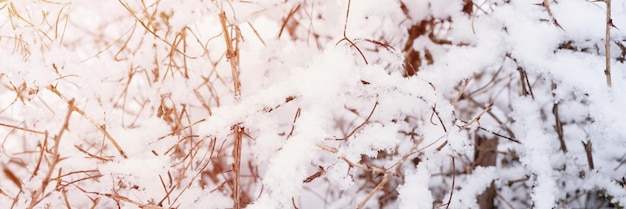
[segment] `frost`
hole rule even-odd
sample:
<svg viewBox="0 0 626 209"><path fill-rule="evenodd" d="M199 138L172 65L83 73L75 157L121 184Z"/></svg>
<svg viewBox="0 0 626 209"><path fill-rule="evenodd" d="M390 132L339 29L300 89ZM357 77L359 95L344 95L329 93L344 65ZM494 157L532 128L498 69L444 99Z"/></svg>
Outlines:
<svg viewBox="0 0 626 209"><path fill-rule="evenodd" d="M397 125L392 125L385 127L381 125L371 125L363 128L361 132L356 134L355 136L348 145L346 149L343 153L347 155L360 154L366 155L370 157L376 157L378 151L389 149L393 148L396 143L395 139L395 135L398 131Z"/></svg>
<svg viewBox="0 0 626 209"><path fill-rule="evenodd" d="M418 166L415 171L407 172L407 176L405 178L405 183L398 188L399 198L400 203L399 208L403 209L416 208L423 208L425 209L434 207L432 206L433 198L431 192L428 188L430 175L428 169L424 166Z"/></svg>
<svg viewBox="0 0 626 209"><path fill-rule="evenodd" d="M609 39L606 38L606 2L581 0L533 2L522 0L434 0L334 1L128 0L95 3L64 1L0 1L0 204L15 208L448 208L620 208L626 204L625 176L626 116L625 77L626 45L626 0L613 0ZM607 81L607 60L611 68L611 85Z"/></svg>

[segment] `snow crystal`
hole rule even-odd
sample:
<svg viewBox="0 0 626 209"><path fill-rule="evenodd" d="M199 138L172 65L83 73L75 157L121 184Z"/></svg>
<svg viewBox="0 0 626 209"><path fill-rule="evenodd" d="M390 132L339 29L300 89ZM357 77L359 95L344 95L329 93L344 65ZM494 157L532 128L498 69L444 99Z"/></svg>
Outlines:
<svg viewBox="0 0 626 209"><path fill-rule="evenodd" d="M428 169L422 165L418 165L415 171L408 172L405 178L405 183L398 188L399 197L400 204L399 208L406 209L414 208L427 209L433 207L433 197L431 192L428 187L430 174Z"/></svg>

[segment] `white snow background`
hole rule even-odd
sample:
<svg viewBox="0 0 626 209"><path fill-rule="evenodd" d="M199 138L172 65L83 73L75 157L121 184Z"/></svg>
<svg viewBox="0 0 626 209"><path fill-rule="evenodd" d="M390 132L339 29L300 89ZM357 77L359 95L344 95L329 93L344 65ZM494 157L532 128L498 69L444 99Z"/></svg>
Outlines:
<svg viewBox="0 0 626 209"><path fill-rule="evenodd" d="M490 201L496 208L620 208L626 206L626 110L626 0L612 0L610 39L606 41L606 3L601 1L453 0L257 0L130 0L106 1L33 0L0 0L0 208L233 208L236 202L246 208L485 208L478 195L493 192ZM234 127L243 127L240 177L234 176ZM607 85L605 43L610 46L611 86ZM485 150L477 143L480 139L497 140L497 149ZM478 163L482 154L491 152L496 160L486 166ZM237 53L227 53L224 30L232 40ZM241 190L241 198L235 202L233 195L236 181ZM233 77L231 64L238 58L238 78ZM241 82L241 95L236 97L233 81Z"/></svg>

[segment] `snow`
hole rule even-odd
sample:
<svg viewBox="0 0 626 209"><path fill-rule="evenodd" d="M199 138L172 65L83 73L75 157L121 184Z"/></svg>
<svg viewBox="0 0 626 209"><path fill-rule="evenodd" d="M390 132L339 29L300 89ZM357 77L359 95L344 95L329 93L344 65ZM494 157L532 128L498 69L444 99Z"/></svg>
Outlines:
<svg viewBox="0 0 626 209"><path fill-rule="evenodd" d="M496 208L556 208L609 207L608 201L623 207L626 197L624 186L626 131L624 54L626 19L626 0L613 0L610 57L612 85L608 87L605 73L605 3L581 0L549 1L547 7L523 0L474 1L471 15L462 11L465 1L452 0L318 1L267 1L128 0L97 3L61 1L0 1L0 170L0 204L22 208L231 208L238 202L248 208L480 208L476 197L494 185L499 197L493 200ZM494 165L478 166L478 156L487 152L476 146L477 136L499 141ZM235 127L243 127L239 175L235 177ZM409 27L422 23L426 25L418 36L409 40ZM236 51L228 53L223 31L228 33ZM406 76L405 65L417 63L415 76ZM236 181L241 192L241 200L232 199ZM235 80L241 82L241 97L235 98ZM235 79L232 73L234 59L239 74ZM226 14L227 25L222 25L220 13ZM409 61L407 49L418 53ZM592 144L591 151L585 150L582 142ZM567 150L561 150L561 135ZM555 120L563 125L561 134Z"/></svg>
<svg viewBox="0 0 626 209"><path fill-rule="evenodd" d="M416 208L432 208L433 198L431 192L428 188L429 170L424 166L418 166L415 170L407 171L407 175L405 178L405 183L397 189L400 194L399 199L400 203L399 208L403 209Z"/></svg>

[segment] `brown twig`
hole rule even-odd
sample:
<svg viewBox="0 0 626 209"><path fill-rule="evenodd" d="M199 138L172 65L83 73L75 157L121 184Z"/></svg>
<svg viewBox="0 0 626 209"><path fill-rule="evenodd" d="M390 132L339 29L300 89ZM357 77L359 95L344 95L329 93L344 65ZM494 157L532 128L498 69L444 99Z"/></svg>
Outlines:
<svg viewBox="0 0 626 209"><path fill-rule="evenodd" d="M368 120L370 120L378 104L379 104L377 100L376 102L374 105L374 106L365 120L358 126L349 133L349 134L342 138L335 140L346 140L352 136L365 125L371 121Z"/></svg>
<svg viewBox="0 0 626 209"><path fill-rule="evenodd" d="M103 162L107 162L112 161L112 157L106 158L98 156L94 154L90 153L83 149L79 146L78 145L74 145L75 148L81 152L89 156L90 157L95 158Z"/></svg>
<svg viewBox="0 0 626 209"><path fill-rule="evenodd" d="M61 193L63 197L64 202L67 208L67 209L71 209L72 208L66 193L67 193L67 190L62 190Z"/></svg>
<svg viewBox="0 0 626 209"><path fill-rule="evenodd" d="M393 174L391 173L386 173L382 181L367 195L365 199L362 200L359 204L357 208L360 209L364 207L365 205L373 195L384 187L389 181L393 176Z"/></svg>
<svg viewBox="0 0 626 209"><path fill-rule="evenodd" d="M431 124L436 125L437 125L437 124L433 122L433 116L437 116L438 119L445 133L446 132L447 134L447 129L442 119L439 115L439 113L436 109L436 104L431 108L433 112L432 113L430 119Z"/></svg>
<svg viewBox="0 0 626 209"><path fill-rule="evenodd" d="M266 46L266 43L265 42L256 29L250 22L249 20L248 22L247 22L249 26L252 30L259 40L263 45L264 46Z"/></svg>
<svg viewBox="0 0 626 209"><path fill-rule="evenodd" d="M522 88L522 95L526 96L529 95L530 95L533 100L534 98L534 96L531 85L529 81L527 72L520 66L518 66L517 69L519 71L520 77L520 84Z"/></svg>
<svg viewBox="0 0 626 209"><path fill-rule="evenodd" d="M559 28L563 30L562 26L560 25L554 16L551 9L549 3L550 5L549 0L543 0L543 2L535 5L543 7L547 10L546 11L552 20L552 23Z"/></svg>
<svg viewBox="0 0 626 209"><path fill-rule="evenodd" d="M175 44L169 42L162 37L157 34L155 29L153 25L152 27L149 22L146 22L139 17L137 16L137 12L130 8L130 6L122 0L118 0L118 1L133 17L143 28L155 38L156 38L171 47L171 49L186 57L192 57L185 53L185 52L178 49ZM151 20L151 17L147 19ZM129 39L127 40L130 40L130 36Z"/></svg>
<svg viewBox="0 0 626 209"><path fill-rule="evenodd" d="M350 44L351 47L355 47L356 51L357 50L364 60L365 64L368 64L368 62L362 51L360 49L353 41L348 38L346 33L349 15L350 10L351 0L348 0L348 5L347 5L345 21L344 23L343 38L339 40L336 44L337 45L343 41L345 40L346 41Z"/></svg>
<svg viewBox="0 0 626 209"><path fill-rule="evenodd" d="M99 124L92 119L87 116L85 112L74 104L72 99L72 103L68 102L71 106L70 107L71 109L90 121L111 143L117 150L123 158L128 158L125 153L121 147L117 142L110 134L106 129L104 125L100 124ZM65 100L65 96L58 91L55 86L51 85L47 88L59 97Z"/></svg>
<svg viewBox="0 0 626 209"><path fill-rule="evenodd" d="M610 41L611 37L610 32L611 28L614 27L611 16L611 0L604 0L606 4L606 18L605 39L605 71L604 71L606 78L607 82L607 86L610 87L612 86L611 75L611 66L610 45Z"/></svg>
<svg viewBox="0 0 626 209"><path fill-rule="evenodd" d="M340 153L338 157L347 163L352 167L355 167L370 171L372 172L385 174L386 173L391 172L384 169L368 165L356 163L351 161L347 157ZM332 147L322 144L317 144L316 146L322 149L330 152L334 154L338 154L339 152L338 150Z"/></svg>
<svg viewBox="0 0 626 209"><path fill-rule="evenodd" d="M555 118L555 124L554 128L557 133L558 139L560 143L560 147L561 151L565 153L568 151L565 143L564 136L563 126L559 115L559 101L555 101L553 105L552 112ZM553 98L556 98L556 94L555 91L557 87L556 83L553 82L551 86L552 86L552 92Z"/></svg>
<svg viewBox="0 0 626 209"><path fill-rule="evenodd" d="M183 127L171 132L166 135L159 137L158 140L161 140L165 138L165 137L172 136L186 129L193 127L193 126L205 121L207 119L201 119L189 125Z"/></svg>
<svg viewBox="0 0 626 209"><path fill-rule="evenodd" d="M365 199L360 202L357 208L363 208L368 201L374 194L382 189L390 180L394 176L398 175L403 164L409 157L417 152L422 151L417 149L419 145L424 140L419 138L414 144L410 151L406 154L396 163L392 165L390 169L386 169L359 163L355 163L348 159L336 149L323 144L317 144L318 147L322 149L338 155L339 158L345 162L351 167L359 168L369 172L376 173L384 175L383 180L367 195ZM395 167L395 171L391 168ZM317 178L319 176L313 175Z"/></svg>
<svg viewBox="0 0 626 209"><path fill-rule="evenodd" d="M287 134L287 139L288 139L292 136L295 129L295 125L297 120L300 116L301 112L301 110L300 106L297 110L293 120L292 126L290 131L288 135Z"/></svg>
<svg viewBox="0 0 626 209"><path fill-rule="evenodd" d="M584 148L587 158L589 169L592 170L595 168L592 154L592 143L589 139L587 142L581 141L584 147Z"/></svg>
<svg viewBox="0 0 626 209"><path fill-rule="evenodd" d="M492 101L485 109L475 117L467 123L460 129L462 130L467 129L469 126L475 122L477 122L479 125L480 127L480 120L483 115L487 112L490 111L494 103Z"/></svg>
<svg viewBox="0 0 626 209"><path fill-rule="evenodd" d="M448 209L451 203L452 197L454 193L455 187L455 182L456 172L452 172L452 182L450 194L448 201L448 203L446 205L446 209ZM456 170L455 163L455 158L453 157L451 157L452 161L452 169L455 170Z"/></svg>
<svg viewBox="0 0 626 209"><path fill-rule="evenodd" d="M292 200L292 204L294 208L295 209L299 209L296 204L295 202L295 198L293 197L290 199Z"/></svg>
<svg viewBox="0 0 626 209"><path fill-rule="evenodd" d="M204 143L204 140L200 141L193 147L188 156L191 156L189 162L183 170L186 171L190 169L192 163L197 162L204 162L208 154L209 158L213 155L214 150L214 146L208 146L211 147L210 151L205 152L205 153L199 161L195 161L193 160L202 147L201 145ZM198 168L198 172L194 175L192 177L188 182L181 190L171 203L172 205L177 202L182 195L196 180L208 166L211 162L211 160L207 159L205 164ZM173 188L179 187L185 179L182 177L186 174L183 171L180 175L175 184L171 186L170 194L173 191ZM163 197L159 203L160 205L165 199L169 199L169 198L170 193ZM211 145L214 145L215 141L213 138L211 141Z"/></svg>
<svg viewBox="0 0 626 209"><path fill-rule="evenodd" d="M26 128L21 127L8 124L0 123L0 126L4 126L9 128L16 129L37 134L45 134L45 132L44 131L40 131Z"/></svg>
<svg viewBox="0 0 626 209"><path fill-rule="evenodd" d="M514 138L497 133L493 131L487 129L481 126L477 127L482 130L490 133L496 136L507 139L508 140L514 142L518 144L520 144L522 143L518 140Z"/></svg>
<svg viewBox="0 0 626 209"><path fill-rule="evenodd" d="M59 152L60 142L62 137L66 130L68 130L71 113L75 111L74 106L74 99L72 99L67 102L68 104L68 110L66 114L64 123L62 124L61 128L57 134L53 137L54 143L54 147L51 153L52 154L50 164L49 162L48 170L42 181L39 189L32 193L31 197L31 201L28 207L30 209L34 208L41 201L45 198L45 190L51 180L52 173L53 173L57 165L61 160Z"/></svg>
<svg viewBox="0 0 626 209"><path fill-rule="evenodd" d="M296 6L296 7L291 9L288 14L287 17L285 17L283 21L279 32L277 37L280 39L283 32L287 25L289 21L293 16L301 7L301 3Z"/></svg>
<svg viewBox="0 0 626 209"><path fill-rule="evenodd" d="M111 194L102 194L96 193L110 198L116 201L120 201L129 203L137 206L142 209L165 209L165 208L151 204L145 204L131 199L127 197L122 196L115 193Z"/></svg>
<svg viewBox="0 0 626 209"><path fill-rule="evenodd" d="M326 173L326 170L321 166L319 166L319 171L318 171L312 175L308 177L304 180L303 179L303 183L309 183L316 179L317 178L318 178Z"/></svg>
<svg viewBox="0 0 626 209"><path fill-rule="evenodd" d="M240 102L241 93L240 89L241 85L239 78L239 51L238 44L240 36L237 26L232 26L235 28L234 39L230 36L234 34L228 32L229 23L227 21L226 15L223 10L219 15L223 35L227 50L226 56L231 66L232 80L233 78L234 93L235 101ZM242 139L244 128L237 124L232 127L233 131L234 141L233 157L234 159L233 166L234 177L233 194L233 209L239 209L242 207L241 202L240 179L241 154L242 146Z"/></svg>
<svg viewBox="0 0 626 209"><path fill-rule="evenodd" d="M22 188L22 183L19 178L15 175L13 171L11 171L8 167L4 166L3 165L3 170L2 168L3 173L6 177L7 178L21 190Z"/></svg>

